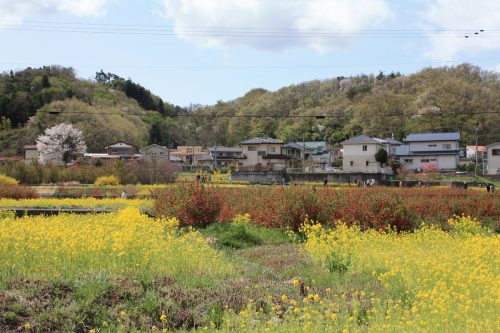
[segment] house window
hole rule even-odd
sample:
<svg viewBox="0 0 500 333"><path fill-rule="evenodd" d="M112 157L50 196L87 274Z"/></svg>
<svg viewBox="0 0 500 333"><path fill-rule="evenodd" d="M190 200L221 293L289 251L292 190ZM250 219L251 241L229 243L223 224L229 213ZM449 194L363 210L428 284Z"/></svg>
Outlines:
<svg viewBox="0 0 500 333"><path fill-rule="evenodd" d="M438 160L436 159L430 159L431 162L436 162Z"/></svg>
<svg viewBox="0 0 500 333"><path fill-rule="evenodd" d="M248 146L248 151L256 151L256 146Z"/></svg>
<svg viewBox="0 0 500 333"><path fill-rule="evenodd" d="M266 156L266 151L259 151L257 152L258 156Z"/></svg>
<svg viewBox="0 0 500 333"><path fill-rule="evenodd" d="M451 149L451 144L443 144L442 147L442 149L449 150Z"/></svg>
<svg viewBox="0 0 500 333"><path fill-rule="evenodd" d="M275 147L270 147L270 152L274 152L273 153L275 152Z"/></svg>
<svg viewBox="0 0 500 333"><path fill-rule="evenodd" d="M421 163L428 163L431 161L428 159L421 159Z"/></svg>
<svg viewBox="0 0 500 333"><path fill-rule="evenodd" d="M404 163L413 163L413 159L404 159Z"/></svg>
<svg viewBox="0 0 500 333"><path fill-rule="evenodd" d="M367 145L363 145L362 148L363 151L367 151Z"/></svg>
<svg viewBox="0 0 500 333"><path fill-rule="evenodd" d="M499 156L500 154L500 149L492 149L492 155L495 156Z"/></svg>
<svg viewBox="0 0 500 333"><path fill-rule="evenodd" d="M368 168L369 165L369 161L366 161L366 165Z"/></svg>
<svg viewBox="0 0 500 333"><path fill-rule="evenodd" d="M354 164L353 161L350 161L350 165L352 168Z"/></svg>
<svg viewBox="0 0 500 333"><path fill-rule="evenodd" d="M428 147L437 147L437 145L435 144L429 144Z"/></svg>

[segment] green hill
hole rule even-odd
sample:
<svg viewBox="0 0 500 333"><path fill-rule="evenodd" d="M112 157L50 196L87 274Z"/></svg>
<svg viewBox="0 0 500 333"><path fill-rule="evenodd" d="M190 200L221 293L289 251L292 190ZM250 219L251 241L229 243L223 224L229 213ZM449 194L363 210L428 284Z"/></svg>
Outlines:
<svg viewBox="0 0 500 333"><path fill-rule="evenodd" d="M273 92L262 89L254 89L237 99L208 106L192 105L185 109L165 102L138 84L102 70L96 73L96 81L76 78L73 69L53 66L0 74L0 155L22 154L22 145L32 143L44 129L59 122L71 122L83 131L90 151L99 152L109 143L124 140L140 147L153 142L168 145L235 145L250 136L263 135L284 140L314 140L325 139L334 144L361 133L381 137L393 136L398 140L413 132L461 131L463 144L474 144L477 129L479 145L500 141L500 78L498 73L485 71L473 65L464 64L454 67L426 68L414 74L404 75L397 73L343 77L320 81L316 80L282 88ZM293 117L306 115L327 115L324 119ZM237 116L259 116L249 118Z"/></svg>

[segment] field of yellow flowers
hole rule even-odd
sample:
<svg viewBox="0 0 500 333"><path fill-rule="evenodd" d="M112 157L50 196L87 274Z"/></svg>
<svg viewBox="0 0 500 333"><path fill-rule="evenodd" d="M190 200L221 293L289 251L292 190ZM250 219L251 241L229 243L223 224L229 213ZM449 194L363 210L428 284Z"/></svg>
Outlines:
<svg viewBox="0 0 500 333"><path fill-rule="evenodd" d="M159 332L193 330L231 332L498 332L500 305L500 237L467 216L454 216L448 222L450 230L445 232L434 227L424 227L408 233L374 230L362 231L357 227L339 223L332 230L307 219L299 233L267 229L251 222L250 215L239 215L231 222L202 229L180 228L177 218L148 218L138 208L145 202L128 200L120 211L108 214L62 215L47 217L0 218L0 331L11 332ZM82 200L81 206L92 207L91 199L63 199ZM12 204L1 199L0 206ZM61 201L60 206L75 204Z"/></svg>

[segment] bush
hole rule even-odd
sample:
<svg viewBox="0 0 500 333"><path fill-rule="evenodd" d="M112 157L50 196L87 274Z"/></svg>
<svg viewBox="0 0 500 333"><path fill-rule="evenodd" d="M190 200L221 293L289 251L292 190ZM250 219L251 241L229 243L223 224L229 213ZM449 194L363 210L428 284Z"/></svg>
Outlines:
<svg viewBox="0 0 500 333"><path fill-rule="evenodd" d="M223 206L223 202L221 197L216 188L211 187L207 187L201 184L193 183L184 183L170 188L162 189L155 189L151 191L154 202L154 210L157 215L168 217L174 216L178 218L181 226L205 227L217 221Z"/></svg>
<svg viewBox="0 0 500 333"><path fill-rule="evenodd" d="M120 185L120 181L119 178L113 175L109 175L111 176L102 176L97 178L94 183L96 185L100 185L98 186L105 185Z"/></svg>
<svg viewBox="0 0 500 333"><path fill-rule="evenodd" d="M20 199L37 198L38 196L37 192L34 189L27 187L16 185L11 185L7 186L0 186L0 198Z"/></svg>
<svg viewBox="0 0 500 333"><path fill-rule="evenodd" d="M15 179L11 177L0 174L0 185L3 186L9 186L18 185L18 181Z"/></svg>

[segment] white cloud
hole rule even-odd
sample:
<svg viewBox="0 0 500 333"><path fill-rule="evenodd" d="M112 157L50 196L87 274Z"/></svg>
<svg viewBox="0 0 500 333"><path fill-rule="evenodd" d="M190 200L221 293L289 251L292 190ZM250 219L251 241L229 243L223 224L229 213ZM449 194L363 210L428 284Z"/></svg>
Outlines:
<svg viewBox="0 0 500 333"><path fill-rule="evenodd" d="M90 16L100 16L105 14L105 7L110 0L26 0L22 1L8 0L0 0L0 24L2 27L19 24L24 18L40 14L63 13L68 13L77 17Z"/></svg>
<svg viewBox="0 0 500 333"><path fill-rule="evenodd" d="M497 32L492 31L500 29L500 0L426 0L426 9L422 16L422 23L425 27L433 29L455 30L464 29L468 32L459 33L455 36L441 36L429 35L431 45L430 49L424 53L428 58L440 61L449 60L458 55L474 55L481 54L481 52L500 49L500 37ZM478 31L483 28L485 31L476 35L473 33ZM464 35L469 35L469 38L465 38Z"/></svg>
<svg viewBox="0 0 500 333"><path fill-rule="evenodd" d="M378 25L392 15L385 0L275 0L163 0L166 15L174 22L176 34L180 37L205 47L229 47L235 45L246 45L261 49L282 49L290 47L309 47L322 51L345 46L353 39L348 36L332 36L331 33L343 33L358 29L368 29ZM201 31L210 36L201 37ZM207 27L214 27L210 29L202 29Z"/></svg>

